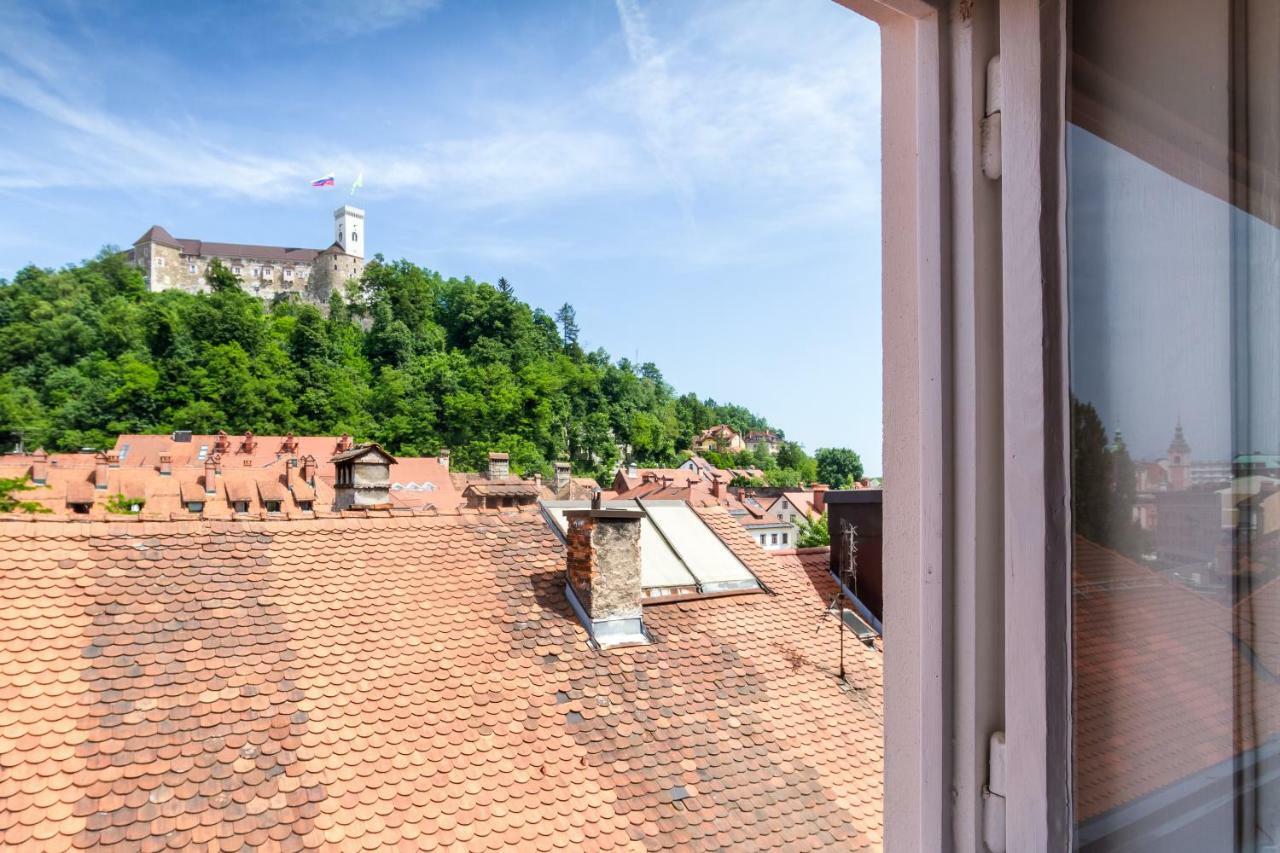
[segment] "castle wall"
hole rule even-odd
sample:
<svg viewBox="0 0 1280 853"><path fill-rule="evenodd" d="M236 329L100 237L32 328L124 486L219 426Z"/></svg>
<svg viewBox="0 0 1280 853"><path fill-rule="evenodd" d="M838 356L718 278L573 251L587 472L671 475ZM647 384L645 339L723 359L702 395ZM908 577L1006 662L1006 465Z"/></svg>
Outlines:
<svg viewBox="0 0 1280 853"><path fill-rule="evenodd" d="M304 299L308 298L308 288L313 272L313 265L299 262L273 262L233 256L198 256L184 255L176 248L154 243L137 245L134 255L134 263L144 271L149 283L149 288L154 291L176 289L194 293L209 292L206 276L209 265L215 257L238 277L244 290L266 300L282 293L294 294Z"/></svg>

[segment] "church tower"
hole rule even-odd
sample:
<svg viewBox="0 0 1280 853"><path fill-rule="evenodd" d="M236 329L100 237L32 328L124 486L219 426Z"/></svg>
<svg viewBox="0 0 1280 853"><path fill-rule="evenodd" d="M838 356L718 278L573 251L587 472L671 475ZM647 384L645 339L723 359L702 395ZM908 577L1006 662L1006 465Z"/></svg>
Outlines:
<svg viewBox="0 0 1280 853"><path fill-rule="evenodd" d="M1182 491L1190 487L1191 483L1190 469L1191 455L1191 448L1184 435L1180 417L1175 428L1174 437L1167 451L1169 488L1173 491Z"/></svg>
<svg viewBox="0 0 1280 853"><path fill-rule="evenodd" d="M365 214L364 210L349 205L345 205L334 211L335 227L335 242L340 245L345 253L354 257L363 259L365 240L364 218Z"/></svg>

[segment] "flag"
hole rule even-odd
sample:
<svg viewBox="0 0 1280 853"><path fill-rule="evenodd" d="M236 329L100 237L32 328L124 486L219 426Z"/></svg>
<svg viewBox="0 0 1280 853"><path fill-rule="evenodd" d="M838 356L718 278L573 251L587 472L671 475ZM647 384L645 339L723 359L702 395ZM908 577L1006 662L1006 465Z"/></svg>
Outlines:
<svg viewBox="0 0 1280 853"><path fill-rule="evenodd" d="M353 196L356 190L363 187L363 174L364 173L360 172L351 187L350 194Z"/></svg>
<svg viewBox="0 0 1280 853"><path fill-rule="evenodd" d="M326 176L312 181L311 186L314 187L318 187L335 186L335 179L334 175L330 174Z"/></svg>

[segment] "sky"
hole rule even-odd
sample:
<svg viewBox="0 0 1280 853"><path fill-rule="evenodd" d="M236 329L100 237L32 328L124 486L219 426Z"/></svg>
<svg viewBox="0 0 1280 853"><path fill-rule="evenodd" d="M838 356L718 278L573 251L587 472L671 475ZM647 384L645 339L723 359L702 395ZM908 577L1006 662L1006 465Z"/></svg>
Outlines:
<svg viewBox="0 0 1280 853"><path fill-rule="evenodd" d="M278 3L192 4L49 0L7 7L0 48L0 278L29 264L54 268L95 255L104 245L127 246L155 223L181 238L322 248L332 241L332 210L347 202L367 210L367 251L486 282L505 275L523 300L552 312L566 301L575 306L585 347L656 364L676 390L748 406L810 450L842 445L859 451L869 474L881 472L879 42L874 26L829 0L574 0L570 2L473 3L460 0L284 0ZM310 181L332 171L337 187L312 190Z"/></svg>

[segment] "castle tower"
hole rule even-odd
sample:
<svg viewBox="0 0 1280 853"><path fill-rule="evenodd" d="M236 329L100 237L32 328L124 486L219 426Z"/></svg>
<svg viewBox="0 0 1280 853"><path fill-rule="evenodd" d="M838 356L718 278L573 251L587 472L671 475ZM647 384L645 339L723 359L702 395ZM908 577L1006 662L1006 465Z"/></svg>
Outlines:
<svg viewBox="0 0 1280 853"><path fill-rule="evenodd" d="M342 248L345 253L354 257L364 259L365 236L364 221L365 211L346 204L334 211L335 227L335 240Z"/></svg>
<svg viewBox="0 0 1280 853"><path fill-rule="evenodd" d="M1175 434L1167 452L1169 488L1173 491L1182 491L1190 487L1191 483L1190 469L1191 455L1191 448L1184 435L1180 417L1175 428Z"/></svg>

